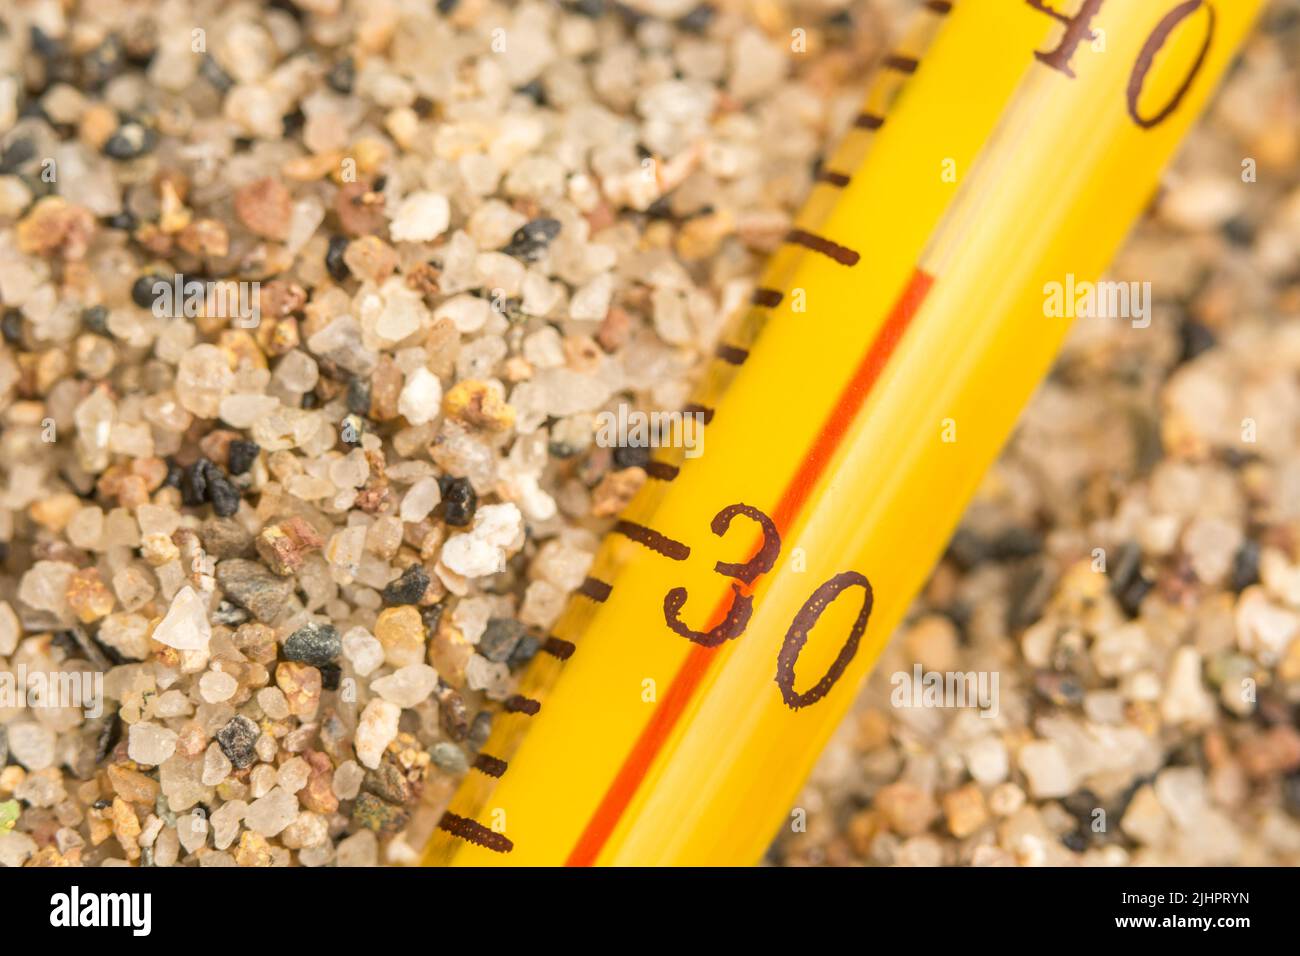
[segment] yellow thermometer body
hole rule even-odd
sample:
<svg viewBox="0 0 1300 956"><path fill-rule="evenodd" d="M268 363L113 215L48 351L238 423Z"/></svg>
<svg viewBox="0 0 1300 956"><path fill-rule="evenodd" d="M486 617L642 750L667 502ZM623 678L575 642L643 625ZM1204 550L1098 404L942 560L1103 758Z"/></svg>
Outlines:
<svg viewBox="0 0 1300 956"><path fill-rule="evenodd" d="M707 422L705 454L691 460L658 451L645 487L604 544L580 593L575 595L448 809L425 854L426 864L745 865L759 862L822 748L934 563L1068 330L1069 320L1047 314L1045 289L1098 278L1157 187L1159 174L1207 100L1261 6L1260 0L965 0L932 3L884 68L853 130L823 170L811 200L764 274L752 307L725 336L692 410Z"/></svg>

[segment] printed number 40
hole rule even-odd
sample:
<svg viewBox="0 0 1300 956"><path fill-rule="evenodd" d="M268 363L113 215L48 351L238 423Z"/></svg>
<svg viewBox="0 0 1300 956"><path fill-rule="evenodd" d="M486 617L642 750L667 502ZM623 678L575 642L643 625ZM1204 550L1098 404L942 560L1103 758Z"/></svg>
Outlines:
<svg viewBox="0 0 1300 956"><path fill-rule="evenodd" d="M1206 0L1183 0L1167 12L1148 36L1132 68L1126 94L1129 115L1138 126L1148 130L1162 123L1177 109L1204 64L1215 33L1217 15L1213 5ZM1207 11L1205 37L1199 52L1182 83L1163 107L1153 115L1144 116L1139 109L1139 101L1148 74L1157 55L1176 28L1203 7ZM1097 38L1090 24L1100 11L1106 0L1085 0L1073 16L1047 5L1047 0L1025 0L1030 7L1054 18L1064 25L1065 29L1058 46L1050 51L1038 51L1034 54L1039 61L1071 78L1075 77L1070 60L1080 43Z"/></svg>

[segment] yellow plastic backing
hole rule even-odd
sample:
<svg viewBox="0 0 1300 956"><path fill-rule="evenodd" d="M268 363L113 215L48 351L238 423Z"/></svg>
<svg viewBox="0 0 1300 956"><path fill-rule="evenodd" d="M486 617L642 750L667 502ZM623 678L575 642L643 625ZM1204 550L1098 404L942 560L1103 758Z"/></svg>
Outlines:
<svg viewBox="0 0 1300 956"><path fill-rule="evenodd" d="M674 561L621 534L609 536L590 574L612 588L603 603L578 595L552 633L576 646L568 660L539 655L520 688L541 711L502 715L484 750L507 764L499 779L474 769L454 798L450 811L510 841L504 853L438 831L425 854L428 864L748 865L758 862L787 815L806 775L931 568L1067 332L1069 320L1045 315L1045 284L1097 279L1156 188L1160 172L1209 97L1262 4L1256 0L1103 0L1069 59L1073 77L1040 58L1068 40L1070 24L1022 0L929 3L917 39L936 34L926 50L901 48L884 68L892 76L887 113L854 129L833 160L854 157L847 184L821 184L797 227L859 254L853 266L792 242L775 254L761 286L782 292L780 305L751 309L724 342L749 351L742 365L716 360L698 402L714 412L699 459L658 451L654 458L681 466L673 481L652 479L623 517L690 547L689 558ZM819 701L792 710L776 681L778 655L795 616L820 584L847 570L866 576L874 596L866 631L847 668ZM753 581L753 613L743 633L712 651L701 651L665 624L664 595L686 588L681 616L693 629L707 630L736 580L715 570L715 562L744 563L759 541L757 523L738 516L721 536L709 527L719 510L739 502L774 516L800 470L817 478L784 527L776 565ZM832 665L863 606L863 588L850 586L825 608L795 663L794 690L807 692ZM860 406L844 391L870 353L883 357ZM1147 123L1187 89L1165 119L1149 126L1134 120L1129 92L1146 48L1151 65L1135 94L1135 115ZM828 422L852 407L838 441L825 444ZM1041 5L1076 17L1076 0L1045 0ZM694 683L680 676L694 654ZM821 447L826 458L809 465L810 450ZM1161 22L1173 27L1155 48ZM913 315L898 302L910 290Z"/></svg>

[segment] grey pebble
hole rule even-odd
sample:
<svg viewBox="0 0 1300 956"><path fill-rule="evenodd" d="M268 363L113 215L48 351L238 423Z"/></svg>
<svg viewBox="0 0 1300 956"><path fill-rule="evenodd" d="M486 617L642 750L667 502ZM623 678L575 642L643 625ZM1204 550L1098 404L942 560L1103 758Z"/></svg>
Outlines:
<svg viewBox="0 0 1300 956"><path fill-rule="evenodd" d="M478 653L493 662L503 662L509 659L516 647L526 634L526 626L520 622L511 618L491 618L488 623L478 643Z"/></svg>
<svg viewBox="0 0 1300 956"><path fill-rule="evenodd" d="M446 741L435 744L430 751L431 760L441 769L449 773L465 773L468 769L468 759L464 752L454 744Z"/></svg>
<svg viewBox="0 0 1300 956"><path fill-rule="evenodd" d="M312 622L302 626L292 633L284 643L284 656L289 660L308 664L320 668L333 663L340 655L342 651L341 639L336 628L332 625Z"/></svg>
<svg viewBox="0 0 1300 956"><path fill-rule="evenodd" d="M216 733L216 739L222 751L235 769L243 769L251 765L255 759L255 745L260 735L260 729L253 721L242 715L238 715Z"/></svg>
<svg viewBox="0 0 1300 956"><path fill-rule="evenodd" d="M247 609L262 623L271 623L282 613L293 592L293 580L281 578L257 562L245 559L232 559L219 562L216 568L216 581L229 599Z"/></svg>

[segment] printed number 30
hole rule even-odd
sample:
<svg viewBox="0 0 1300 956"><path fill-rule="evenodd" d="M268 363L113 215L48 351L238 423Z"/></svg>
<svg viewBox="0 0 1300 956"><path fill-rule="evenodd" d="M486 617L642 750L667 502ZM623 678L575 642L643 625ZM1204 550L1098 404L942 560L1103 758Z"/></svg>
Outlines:
<svg viewBox="0 0 1300 956"><path fill-rule="evenodd" d="M786 634L778 654L775 680L787 706L795 710L817 702L827 695L854 657L866 628L873 605L873 592L867 577L855 571L846 571L835 575L818 587L797 612ZM795 690L795 666L810 632L827 608L845 590L857 586L865 591L862 607L841 650L824 675L807 691L800 693ZM760 575L772 569L780 553L781 543L779 532L771 518L753 506L737 503L721 509L711 521L711 529L718 537L725 536L734 518L742 516L758 523L763 535L762 544L752 558L742 564L717 561L713 570L749 585ZM715 647L742 634L752 617L753 599L733 582L731 603L721 622L707 631L692 630L681 620L680 612L689 597L684 587L673 588L666 594L663 605L665 620L671 631L702 647Z"/></svg>

